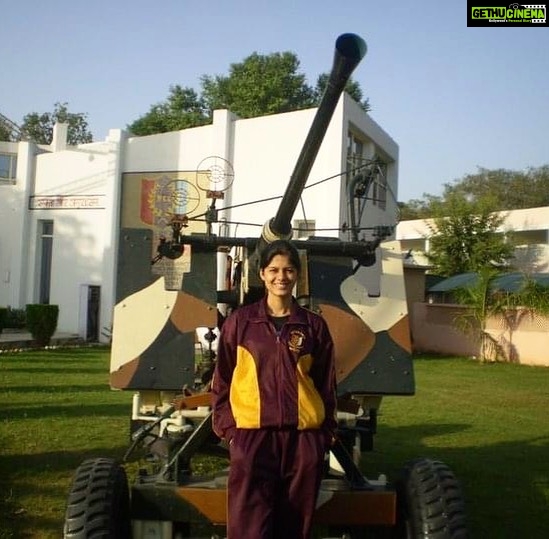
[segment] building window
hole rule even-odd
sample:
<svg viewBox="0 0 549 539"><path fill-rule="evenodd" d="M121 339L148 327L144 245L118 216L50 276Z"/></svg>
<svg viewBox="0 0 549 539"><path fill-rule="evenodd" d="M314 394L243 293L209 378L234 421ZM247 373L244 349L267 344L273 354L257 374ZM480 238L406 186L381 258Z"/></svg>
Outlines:
<svg viewBox="0 0 549 539"><path fill-rule="evenodd" d="M380 159L376 157L376 169L375 178L372 187L372 194L373 204L384 210L386 209L387 199L387 164Z"/></svg>
<svg viewBox="0 0 549 539"><path fill-rule="evenodd" d="M346 165L347 179L347 184L360 170L360 166L365 162L364 153L364 143L355 135L349 130L347 140L347 161Z"/></svg>
<svg viewBox="0 0 549 539"><path fill-rule="evenodd" d="M293 225L294 233L294 239L301 240L306 239L310 237L315 237L315 232L316 224L315 220L294 220L294 227Z"/></svg>
<svg viewBox="0 0 549 539"><path fill-rule="evenodd" d="M366 139L362 139L356 134L349 130L347 140L347 184L359 173L372 175L372 183L367 194L366 198L372 201L373 205L385 211L387 202L387 164L383 159L376 155L369 158L366 155L365 149L367 145Z"/></svg>
<svg viewBox="0 0 549 539"><path fill-rule="evenodd" d="M53 247L53 237L54 225L53 221L47 220L42 220L38 222L39 230L39 248L38 252L40 253L39 272L39 303L45 304L49 304L50 300L51 276L52 255Z"/></svg>
<svg viewBox="0 0 549 539"><path fill-rule="evenodd" d="M17 154L0 153L0 180L13 180L16 178L17 158Z"/></svg>

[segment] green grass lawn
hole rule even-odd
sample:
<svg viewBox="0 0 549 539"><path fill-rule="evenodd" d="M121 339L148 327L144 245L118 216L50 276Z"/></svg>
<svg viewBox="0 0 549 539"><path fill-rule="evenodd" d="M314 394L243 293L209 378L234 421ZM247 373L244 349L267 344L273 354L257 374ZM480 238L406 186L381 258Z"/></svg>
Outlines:
<svg viewBox="0 0 549 539"><path fill-rule="evenodd" d="M131 394L111 391L108 385L108 353L107 349L85 348L5 354L0 355L0 516L0 538L25 537L57 539L61 537L65 502L72 475L77 466L86 458L103 455L121 458L127 445L131 408Z"/></svg>
<svg viewBox="0 0 549 539"><path fill-rule="evenodd" d="M382 404L374 451L363 455L363 467L370 478L384 472L391 478L405 461L421 455L439 459L449 464L461 481L467 502L473 538L545 539L549 534L549 369L505 364L481 364L465 359L418 359L415 363L417 393L415 397L386 397ZM0 538L60 538L66 498L73 472L85 458L103 456L121 457L127 447L132 392L112 392L108 386L108 350L96 348L0 353Z"/></svg>
<svg viewBox="0 0 549 539"><path fill-rule="evenodd" d="M386 397L382 405L374 454L365 454L366 468L377 472L394 471L411 456L425 456L440 459L448 464L461 482L467 503L472 537L482 539L540 539L549 537L549 368L504 364L480 364L470 359L417 359L415 363L416 393L414 397Z"/></svg>

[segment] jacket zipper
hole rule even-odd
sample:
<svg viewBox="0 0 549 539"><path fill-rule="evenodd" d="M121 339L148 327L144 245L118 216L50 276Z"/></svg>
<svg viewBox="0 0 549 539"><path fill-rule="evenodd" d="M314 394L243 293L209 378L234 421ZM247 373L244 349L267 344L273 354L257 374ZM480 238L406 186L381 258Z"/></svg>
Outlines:
<svg viewBox="0 0 549 539"><path fill-rule="evenodd" d="M282 356L280 348L281 346L280 335L282 328L278 331L275 326L276 339L277 359L277 386L278 404L279 410L278 425L281 429L283 422L282 393L281 389L282 379L282 367L281 369Z"/></svg>

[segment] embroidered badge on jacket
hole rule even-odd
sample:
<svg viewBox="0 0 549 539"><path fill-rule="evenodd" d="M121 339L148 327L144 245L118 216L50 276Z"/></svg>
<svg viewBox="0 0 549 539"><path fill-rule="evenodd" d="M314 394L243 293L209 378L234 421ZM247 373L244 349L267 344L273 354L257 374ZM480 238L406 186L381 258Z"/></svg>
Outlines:
<svg viewBox="0 0 549 539"><path fill-rule="evenodd" d="M292 330L289 336L288 345L289 349L293 352L300 352L303 348L305 340L305 335L302 331L298 330Z"/></svg>

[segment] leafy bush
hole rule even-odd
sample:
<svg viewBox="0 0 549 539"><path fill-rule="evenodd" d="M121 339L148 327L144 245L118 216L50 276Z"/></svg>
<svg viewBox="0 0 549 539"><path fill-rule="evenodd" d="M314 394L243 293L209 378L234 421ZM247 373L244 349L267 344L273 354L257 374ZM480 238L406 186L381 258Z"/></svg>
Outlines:
<svg viewBox="0 0 549 539"><path fill-rule="evenodd" d="M33 338L39 346L44 346L48 345L57 327L59 308L57 305L42 304L26 304L26 313L27 327Z"/></svg>
<svg viewBox="0 0 549 539"><path fill-rule="evenodd" d="M0 307L0 334L1 334L4 327L6 327L6 322L5 324L6 319L7 309L8 308Z"/></svg>
<svg viewBox="0 0 549 539"><path fill-rule="evenodd" d="M4 328L22 329L26 327L26 313L25 309L12 308L8 305L5 319Z"/></svg>

